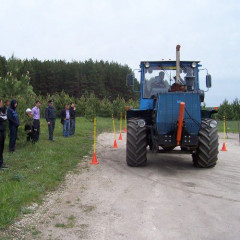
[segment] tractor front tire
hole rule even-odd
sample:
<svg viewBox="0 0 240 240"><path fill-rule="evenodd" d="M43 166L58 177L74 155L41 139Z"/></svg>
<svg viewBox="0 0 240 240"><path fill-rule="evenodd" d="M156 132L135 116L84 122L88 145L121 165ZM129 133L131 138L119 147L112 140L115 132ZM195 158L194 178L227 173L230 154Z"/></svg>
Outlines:
<svg viewBox="0 0 240 240"><path fill-rule="evenodd" d="M192 154L193 161L193 165L196 167L201 168L210 168L215 166L218 159L218 137L217 126L216 128L212 128L208 125L212 119L202 119L202 122L201 127L199 133L199 143L198 148L197 148L195 153Z"/></svg>
<svg viewBox="0 0 240 240"><path fill-rule="evenodd" d="M147 131L146 127L139 127L138 124L138 119L134 118L136 119L132 119L128 120L127 131L127 140L126 155L126 159L128 166L135 167L145 166L147 162Z"/></svg>

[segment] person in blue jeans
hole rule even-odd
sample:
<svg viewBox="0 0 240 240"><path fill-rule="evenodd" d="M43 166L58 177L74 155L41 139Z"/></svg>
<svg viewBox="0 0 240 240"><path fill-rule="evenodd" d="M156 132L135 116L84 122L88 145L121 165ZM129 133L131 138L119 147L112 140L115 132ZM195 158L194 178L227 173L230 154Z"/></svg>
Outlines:
<svg viewBox="0 0 240 240"><path fill-rule="evenodd" d="M70 109L70 136L73 136L75 134L75 130L76 120L75 121L76 111L75 104L73 102L69 105L71 106Z"/></svg>
<svg viewBox="0 0 240 240"><path fill-rule="evenodd" d="M15 148L17 137L18 128L20 124L17 111L16 110L18 103L16 100L12 100L10 106L7 111L7 116L9 123L10 134L9 149L10 152L13 153L15 152Z"/></svg>
<svg viewBox="0 0 240 240"><path fill-rule="evenodd" d="M70 131L70 109L69 111L70 106L71 105L67 104L66 103L65 108L61 113L61 122L63 125L63 136L65 137L69 137Z"/></svg>

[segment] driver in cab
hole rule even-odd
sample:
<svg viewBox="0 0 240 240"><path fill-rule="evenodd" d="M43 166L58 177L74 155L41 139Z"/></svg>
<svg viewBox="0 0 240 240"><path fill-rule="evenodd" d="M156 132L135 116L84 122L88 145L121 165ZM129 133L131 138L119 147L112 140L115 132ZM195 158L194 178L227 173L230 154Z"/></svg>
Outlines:
<svg viewBox="0 0 240 240"><path fill-rule="evenodd" d="M166 86L164 80L165 73L162 71L160 71L159 74L159 76L155 77L155 81L153 82L151 87L154 88L166 88Z"/></svg>
<svg viewBox="0 0 240 240"><path fill-rule="evenodd" d="M155 77L155 79L154 81L151 85L151 96L156 94L159 93L164 93L168 92L168 89L164 80L165 73L162 71L160 71L159 74L159 76Z"/></svg>

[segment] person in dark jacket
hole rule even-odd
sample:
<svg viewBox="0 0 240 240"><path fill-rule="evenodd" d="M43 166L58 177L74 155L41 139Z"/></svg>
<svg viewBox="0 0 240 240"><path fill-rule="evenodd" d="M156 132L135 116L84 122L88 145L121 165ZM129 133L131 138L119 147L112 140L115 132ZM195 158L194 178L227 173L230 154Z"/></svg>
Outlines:
<svg viewBox="0 0 240 240"><path fill-rule="evenodd" d="M7 117L5 113L3 108L2 107L2 99L0 99L0 170L5 169L3 168L7 168L7 167L4 163L3 159L3 155L5 139L5 123L7 119Z"/></svg>
<svg viewBox="0 0 240 240"><path fill-rule="evenodd" d="M6 99L4 106L2 108L2 112L3 114L7 114L7 110L9 106L10 102L7 100Z"/></svg>
<svg viewBox="0 0 240 240"><path fill-rule="evenodd" d="M76 115L76 111L75 104L73 103L71 103L70 112L70 136L73 136L75 133L75 127L76 123L75 119Z"/></svg>
<svg viewBox="0 0 240 240"><path fill-rule="evenodd" d="M66 103L65 108L61 113L61 122L63 125L63 136L65 137L69 137L70 125L70 112L69 108L70 108L69 104L67 104Z"/></svg>
<svg viewBox="0 0 240 240"><path fill-rule="evenodd" d="M27 135L27 142L30 142L35 143L34 134L34 130L33 117L32 112L30 108L28 108L26 109L25 122L25 126L24 130L26 131Z"/></svg>
<svg viewBox="0 0 240 240"><path fill-rule="evenodd" d="M10 106L7 111L7 117L9 122L10 136L9 147L9 151L14 154L15 148L17 137L18 127L20 124L17 111L16 110L18 103L16 100L12 100Z"/></svg>
<svg viewBox="0 0 240 240"><path fill-rule="evenodd" d="M54 132L56 116L55 109L53 105L53 100L49 100L48 103L48 107L46 107L45 113L45 117L48 124L49 135L49 139L50 141L54 141L53 136L53 132Z"/></svg>

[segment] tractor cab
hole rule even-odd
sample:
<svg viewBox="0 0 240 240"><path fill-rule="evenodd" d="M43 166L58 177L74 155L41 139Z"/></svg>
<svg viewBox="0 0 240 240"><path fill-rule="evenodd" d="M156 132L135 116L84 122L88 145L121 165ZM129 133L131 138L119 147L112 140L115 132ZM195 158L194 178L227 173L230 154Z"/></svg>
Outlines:
<svg viewBox="0 0 240 240"><path fill-rule="evenodd" d="M152 99L158 94L168 93L173 92L183 92L192 91L190 92L196 91L195 92L199 91L198 71L198 67L199 61L193 62L195 61L185 61L180 63L179 78L178 84L176 81L177 76L176 65L176 61L158 61L154 62L141 62L140 66L141 70L141 85L142 89L141 94L140 108L145 109L149 107L151 108Z"/></svg>
<svg viewBox="0 0 240 240"><path fill-rule="evenodd" d="M200 65L200 61L180 61L180 66L178 71L176 61L142 61L140 64L140 69L136 69L141 73L140 83L141 87L140 105L140 109L153 109L153 99L159 94L171 93L176 92L185 92L198 93L200 97L201 102L205 101L204 100L204 91L199 89L199 71L202 69L198 69L203 66ZM209 88L211 87L211 75L207 73L206 78L206 87ZM134 74L129 74L128 77L128 82L133 83L131 84L127 84L132 86L134 91L134 86L133 82Z"/></svg>
<svg viewBox="0 0 240 240"><path fill-rule="evenodd" d="M144 99L148 99L159 93L164 93L169 92L180 91L184 92L189 91L193 91L199 89L198 82L198 71L197 64L200 62L181 62L179 88L177 89L174 84L176 81L176 61L162 61L160 62L141 62L140 66L142 70L142 75L143 97ZM193 69L192 64L194 67Z"/></svg>

